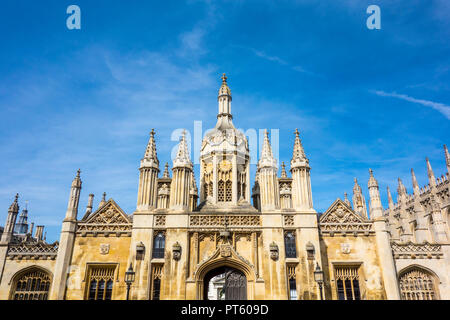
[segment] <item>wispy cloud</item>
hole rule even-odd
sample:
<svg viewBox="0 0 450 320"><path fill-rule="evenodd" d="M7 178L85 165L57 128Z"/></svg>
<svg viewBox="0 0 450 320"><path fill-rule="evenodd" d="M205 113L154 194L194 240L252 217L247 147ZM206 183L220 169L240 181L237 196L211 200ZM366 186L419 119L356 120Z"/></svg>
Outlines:
<svg viewBox="0 0 450 320"><path fill-rule="evenodd" d="M376 95L381 96L388 97L392 97L418 104L425 106L430 107L438 111L442 114L448 119L450 120L450 106L446 105L442 103L430 101L429 100L417 99L413 97L403 94L398 94L394 92L393 93L389 93L382 91L377 90L379 91L373 91Z"/></svg>
<svg viewBox="0 0 450 320"><path fill-rule="evenodd" d="M259 50L253 49L254 54L259 57L269 61L275 62L281 65L283 65L289 67L293 70L297 72L303 73L315 76L318 76L318 74L311 72L307 70L303 67L298 65L292 65L283 59L277 56L269 55L264 52Z"/></svg>

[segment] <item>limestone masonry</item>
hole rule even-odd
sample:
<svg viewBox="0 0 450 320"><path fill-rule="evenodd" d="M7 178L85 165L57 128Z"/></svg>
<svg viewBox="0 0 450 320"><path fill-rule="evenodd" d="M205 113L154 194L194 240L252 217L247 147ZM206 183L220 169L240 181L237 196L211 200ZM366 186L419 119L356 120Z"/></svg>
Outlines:
<svg viewBox="0 0 450 320"><path fill-rule="evenodd" d="M105 193L97 209L93 208L94 195L89 195L87 210L80 214L79 205L82 183L79 170L71 185L67 211L62 224L60 241L52 244L46 242L43 225L29 228L27 208L20 215L18 194L10 207L5 227L0 229L0 299L37 300L75 299L112 300L130 299L278 299L348 299L404 299L409 300L450 299L450 182L450 153L444 145L447 173L441 177L436 177L427 158L429 183L421 189L412 169L413 193L409 194L399 178L396 204L388 188L389 208L382 208L379 188L373 172L369 170L368 188L370 196L367 206L361 187L355 178L352 201L337 199L320 217L314 209L310 178L310 166L297 129L289 173L283 162L280 176L269 138L266 131L253 187L250 186L250 155L247 137L233 126L231 110L232 95L224 74L218 96L217 126L205 135L200 152L200 181L196 182L185 135L181 138L171 171L167 163L161 175L153 129L139 168L140 172L136 211L127 215L112 198L107 201ZM127 269L130 280L129 292L125 281Z"/></svg>

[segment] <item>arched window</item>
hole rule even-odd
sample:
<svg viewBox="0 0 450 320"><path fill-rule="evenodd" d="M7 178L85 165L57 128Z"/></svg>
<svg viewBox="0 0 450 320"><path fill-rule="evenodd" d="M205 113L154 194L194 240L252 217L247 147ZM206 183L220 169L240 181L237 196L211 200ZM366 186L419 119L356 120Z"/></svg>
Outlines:
<svg viewBox="0 0 450 320"><path fill-rule="evenodd" d="M14 291L12 295L12 299L17 300L47 300L51 281L49 274L42 270L36 268L23 273L18 275L13 285Z"/></svg>
<svg viewBox="0 0 450 320"><path fill-rule="evenodd" d="M296 252L296 246L295 233L294 231L290 231L285 233L285 250L286 258L295 258L297 257Z"/></svg>
<svg viewBox="0 0 450 320"><path fill-rule="evenodd" d="M153 250L152 254L152 258L164 258L165 244L165 236L163 232L158 232L160 233L157 233L154 239Z"/></svg>
<svg viewBox="0 0 450 320"><path fill-rule="evenodd" d="M413 268L408 271L403 273L400 277L400 284L401 298L404 300L434 300L438 299L437 292L434 279L432 275L428 272L422 269L418 268Z"/></svg>

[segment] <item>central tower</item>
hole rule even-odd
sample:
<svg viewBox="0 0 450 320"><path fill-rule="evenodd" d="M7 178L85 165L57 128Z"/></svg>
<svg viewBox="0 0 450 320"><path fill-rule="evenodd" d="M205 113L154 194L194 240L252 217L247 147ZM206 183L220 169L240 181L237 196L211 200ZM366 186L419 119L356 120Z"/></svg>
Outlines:
<svg viewBox="0 0 450 320"><path fill-rule="evenodd" d="M213 206L221 208L227 208L244 204L248 205L250 202L250 162L248 142L244 134L235 128L232 121L231 106L232 97L230 88L228 87L226 74L222 75L222 84L219 90L218 97L218 113L216 126L205 134L200 153L200 174L201 188L200 201L207 206Z"/></svg>

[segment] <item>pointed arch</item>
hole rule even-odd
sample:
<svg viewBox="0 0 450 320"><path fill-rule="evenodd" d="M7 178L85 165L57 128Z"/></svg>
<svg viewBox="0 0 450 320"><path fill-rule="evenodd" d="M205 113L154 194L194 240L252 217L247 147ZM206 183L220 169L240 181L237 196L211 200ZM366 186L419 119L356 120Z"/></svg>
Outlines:
<svg viewBox="0 0 450 320"><path fill-rule="evenodd" d="M33 265L20 270L14 274L10 281L11 287L9 299L12 300L47 300L49 296L49 293L53 277L53 274L47 269L37 265Z"/></svg>
<svg viewBox="0 0 450 320"><path fill-rule="evenodd" d="M430 269L420 265L415 264L406 267L398 273L399 284L402 300L440 300L439 291L439 279L435 272Z"/></svg>
<svg viewBox="0 0 450 320"><path fill-rule="evenodd" d="M210 258L200 264L194 272L194 280L196 283L197 290L196 297L202 301L204 293L204 280L206 275L211 271L217 268L223 267L227 267L235 269L243 273L247 281L247 299L252 300L254 297L254 286L256 279L256 275L253 264L252 265L242 257L230 246L225 245L230 252L225 257L223 254L223 247L216 250Z"/></svg>

